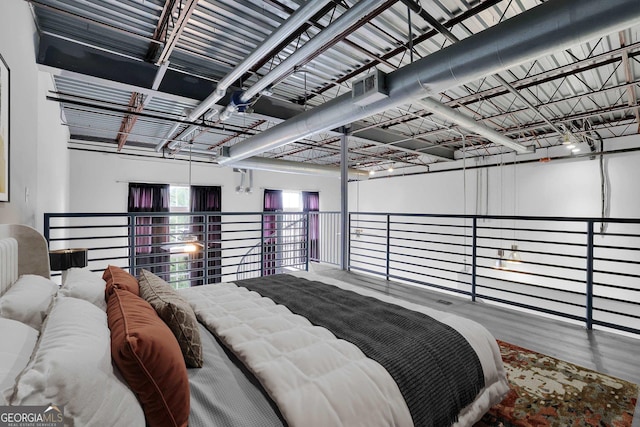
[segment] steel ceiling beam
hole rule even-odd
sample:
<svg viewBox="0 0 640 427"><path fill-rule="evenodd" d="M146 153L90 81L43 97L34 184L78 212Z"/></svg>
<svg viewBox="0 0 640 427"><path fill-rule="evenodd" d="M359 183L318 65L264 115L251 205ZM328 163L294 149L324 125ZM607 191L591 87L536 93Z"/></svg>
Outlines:
<svg viewBox="0 0 640 427"><path fill-rule="evenodd" d="M136 122L138 117L138 113L142 111L144 107L143 99L144 97L141 93L133 92L129 102L129 111L133 114L126 114L121 123L117 138L118 146L116 151L120 151L126 143L128 136Z"/></svg>
<svg viewBox="0 0 640 427"><path fill-rule="evenodd" d="M179 13L174 22L175 22L162 50L156 62L158 64L162 64L169 61L169 59L181 36L198 4L198 0L185 0L186 5L182 5L182 0L179 4Z"/></svg>

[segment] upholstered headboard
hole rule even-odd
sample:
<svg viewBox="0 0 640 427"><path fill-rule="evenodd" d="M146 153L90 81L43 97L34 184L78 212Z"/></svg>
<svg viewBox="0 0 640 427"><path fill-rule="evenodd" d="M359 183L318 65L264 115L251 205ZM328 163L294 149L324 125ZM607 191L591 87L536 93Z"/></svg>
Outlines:
<svg viewBox="0 0 640 427"><path fill-rule="evenodd" d="M50 278L49 260L47 243L43 236L36 230L28 226L16 224L0 224L0 268L0 294L8 286L19 276L25 274L33 274L45 277Z"/></svg>

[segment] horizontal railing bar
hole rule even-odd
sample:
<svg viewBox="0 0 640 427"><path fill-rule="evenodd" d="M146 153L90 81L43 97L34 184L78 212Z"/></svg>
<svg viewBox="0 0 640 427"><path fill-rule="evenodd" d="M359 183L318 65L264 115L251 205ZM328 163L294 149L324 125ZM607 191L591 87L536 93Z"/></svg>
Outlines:
<svg viewBox="0 0 640 427"><path fill-rule="evenodd" d="M434 275L436 274L421 273L420 276L429 277L446 281L455 281L454 279L450 279L442 276ZM414 274L419 274L415 272L415 271L403 269L396 267L392 267L394 268L390 268L390 271L402 272ZM430 267L429 270L443 271L448 272L454 272L453 270L449 270L445 269ZM391 272L389 276L392 276Z"/></svg>
<svg viewBox="0 0 640 427"><path fill-rule="evenodd" d="M107 236L85 237L76 237L56 238L52 238L48 239L52 242L59 241L71 241L86 240L115 239L119 238L122 239L122 238L126 239L130 236L126 235L118 235L114 236Z"/></svg>
<svg viewBox="0 0 640 427"><path fill-rule="evenodd" d="M629 327L622 325L615 324L608 322L600 321L593 319L592 322L597 325L607 327L613 329L619 330L625 332L635 334L640 334L640 329L637 329Z"/></svg>
<svg viewBox="0 0 640 427"><path fill-rule="evenodd" d="M607 284L600 282L593 282L594 286L599 286L616 289L627 290L638 292L640 292L640 289L636 288L626 287L628 286L617 285L611 284Z"/></svg>
<svg viewBox="0 0 640 427"><path fill-rule="evenodd" d="M352 221L354 215L382 216L397 217L405 217L409 216L420 217L445 218L463 218L472 219L476 218L485 219L512 220L535 221L547 221L551 220L555 222L593 222L597 224L604 223L623 223L627 224L631 223L640 224L640 219L632 218L608 218L604 219L600 217L556 217L534 216L520 216L498 215L482 215L460 214L442 214L394 213L372 212L355 212L350 214L352 215Z"/></svg>
<svg viewBox="0 0 640 427"><path fill-rule="evenodd" d="M468 295L471 295L468 291L461 290L456 288L451 288L427 282L420 281L416 279L408 278L403 277L394 275L390 275L389 278L408 282L422 285L442 290Z"/></svg>
<svg viewBox="0 0 640 427"><path fill-rule="evenodd" d="M640 275L630 273L616 272L608 270L598 270L594 269L593 272L596 273L603 274L607 274L615 276L624 277L636 278L640 278Z"/></svg>
<svg viewBox="0 0 640 427"><path fill-rule="evenodd" d="M477 288L486 289L503 292L509 294L522 296L551 302L583 308L585 307L584 305L561 300L558 300L553 298L540 296L512 290L507 290L490 286L482 285L477 285ZM585 295L581 293L577 293L569 291L561 290L555 290L560 292L578 295Z"/></svg>
<svg viewBox="0 0 640 427"><path fill-rule="evenodd" d="M535 288L541 289L558 291L570 293L578 295L584 295L583 292L570 291L566 290L561 290L547 287L540 285L531 284L507 279L498 279L502 282L509 283L517 285L523 285ZM538 277L546 277L573 283L582 283L582 281L573 279L565 278L560 278L553 276L545 276L534 274L531 276ZM495 277L482 275L483 274L477 274L477 278L489 279L493 280L497 280ZM515 270L503 269L498 270L501 271L512 272L519 273L523 273ZM482 267L479 269L490 269L488 268L494 269L491 267ZM484 286L479 283L477 283L477 286Z"/></svg>
<svg viewBox="0 0 640 427"><path fill-rule="evenodd" d="M410 249L414 249L418 250L422 252L429 252L445 254L453 255L464 256L465 254L461 252L456 252L440 250L427 248L421 249L413 247L393 245L390 245L390 249L393 248ZM417 255L406 254L398 252L389 252L390 255L399 255L413 257L421 257Z"/></svg>
<svg viewBox="0 0 640 427"><path fill-rule="evenodd" d="M640 247L619 246L607 245L595 245L594 243L594 249L612 249L626 251L640 251Z"/></svg>
<svg viewBox="0 0 640 427"><path fill-rule="evenodd" d="M593 257L594 261L611 262L621 263L628 264L638 264L638 261L623 259L618 258L614 259L615 258L611 258Z"/></svg>
<svg viewBox="0 0 640 427"><path fill-rule="evenodd" d="M585 318L581 316L574 315L540 307L532 306L528 304L510 301L499 298L486 295L476 294L477 298L480 298L500 303L519 307L548 314L571 319L584 322Z"/></svg>
<svg viewBox="0 0 640 427"><path fill-rule="evenodd" d="M527 239L519 238L516 240L510 239L506 239L502 237L496 236L477 236L477 240L498 240L503 241L508 244L513 241L520 243L539 243L553 245L575 247L579 247L583 248L587 247L587 243L573 243L569 242L547 241L543 240Z"/></svg>
<svg viewBox="0 0 640 427"><path fill-rule="evenodd" d="M129 226L129 224L112 225L108 225L104 224L106 225L96 225L74 226L51 226L50 225L49 230L57 230L80 229L91 229L112 228L120 228L127 229Z"/></svg>
<svg viewBox="0 0 640 427"><path fill-rule="evenodd" d="M389 223L391 225L407 225L418 226L435 227L458 228L462 228L472 230L472 225L457 224L453 224L431 223L409 222L404 222L390 220Z"/></svg>

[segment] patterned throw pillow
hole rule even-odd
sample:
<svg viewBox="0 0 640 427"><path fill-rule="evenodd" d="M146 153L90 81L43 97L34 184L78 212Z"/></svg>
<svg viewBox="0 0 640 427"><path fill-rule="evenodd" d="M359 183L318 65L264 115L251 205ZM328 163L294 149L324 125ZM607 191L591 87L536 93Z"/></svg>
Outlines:
<svg viewBox="0 0 640 427"><path fill-rule="evenodd" d="M203 360L201 342L197 319L193 310L189 303L168 284L164 280L144 268L140 273L139 278L140 296L151 305L176 337L185 360L187 367L202 367Z"/></svg>

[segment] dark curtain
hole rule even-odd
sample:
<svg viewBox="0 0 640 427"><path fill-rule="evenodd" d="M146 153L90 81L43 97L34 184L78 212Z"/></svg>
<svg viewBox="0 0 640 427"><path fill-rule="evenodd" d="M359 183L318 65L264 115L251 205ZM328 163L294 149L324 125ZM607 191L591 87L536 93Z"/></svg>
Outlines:
<svg viewBox="0 0 640 427"><path fill-rule="evenodd" d="M209 215L205 216L192 216L192 226L193 234L197 236L198 240L204 244L203 251L189 255L192 261L191 266L191 286L196 286L205 284L204 275L204 262L203 258L206 258L207 278L206 283L221 283L221 216L217 215ZM221 186L191 186L190 195L191 204L190 208L191 212L221 212ZM205 237L205 224L207 228Z"/></svg>
<svg viewBox="0 0 640 427"><path fill-rule="evenodd" d="M165 280L169 280L169 269L170 255L168 250L161 248L168 240L168 217L148 216L136 216L135 223L135 244L134 265L130 266L131 273L137 276L141 268L147 269ZM170 196L169 184L129 183L128 212L169 212Z"/></svg>
<svg viewBox="0 0 640 427"><path fill-rule="evenodd" d="M271 215L263 214L263 233L262 276L272 275L277 272L277 262L276 258L277 246L277 215ZM272 190L264 189L264 201L263 208L264 212L273 212L282 211L283 205L282 190Z"/></svg>
<svg viewBox="0 0 640 427"><path fill-rule="evenodd" d="M309 245L309 258L313 261L319 261L319 215L313 212L319 212L319 192L302 192L302 196L303 210L307 215L309 223L309 233L308 237Z"/></svg>

